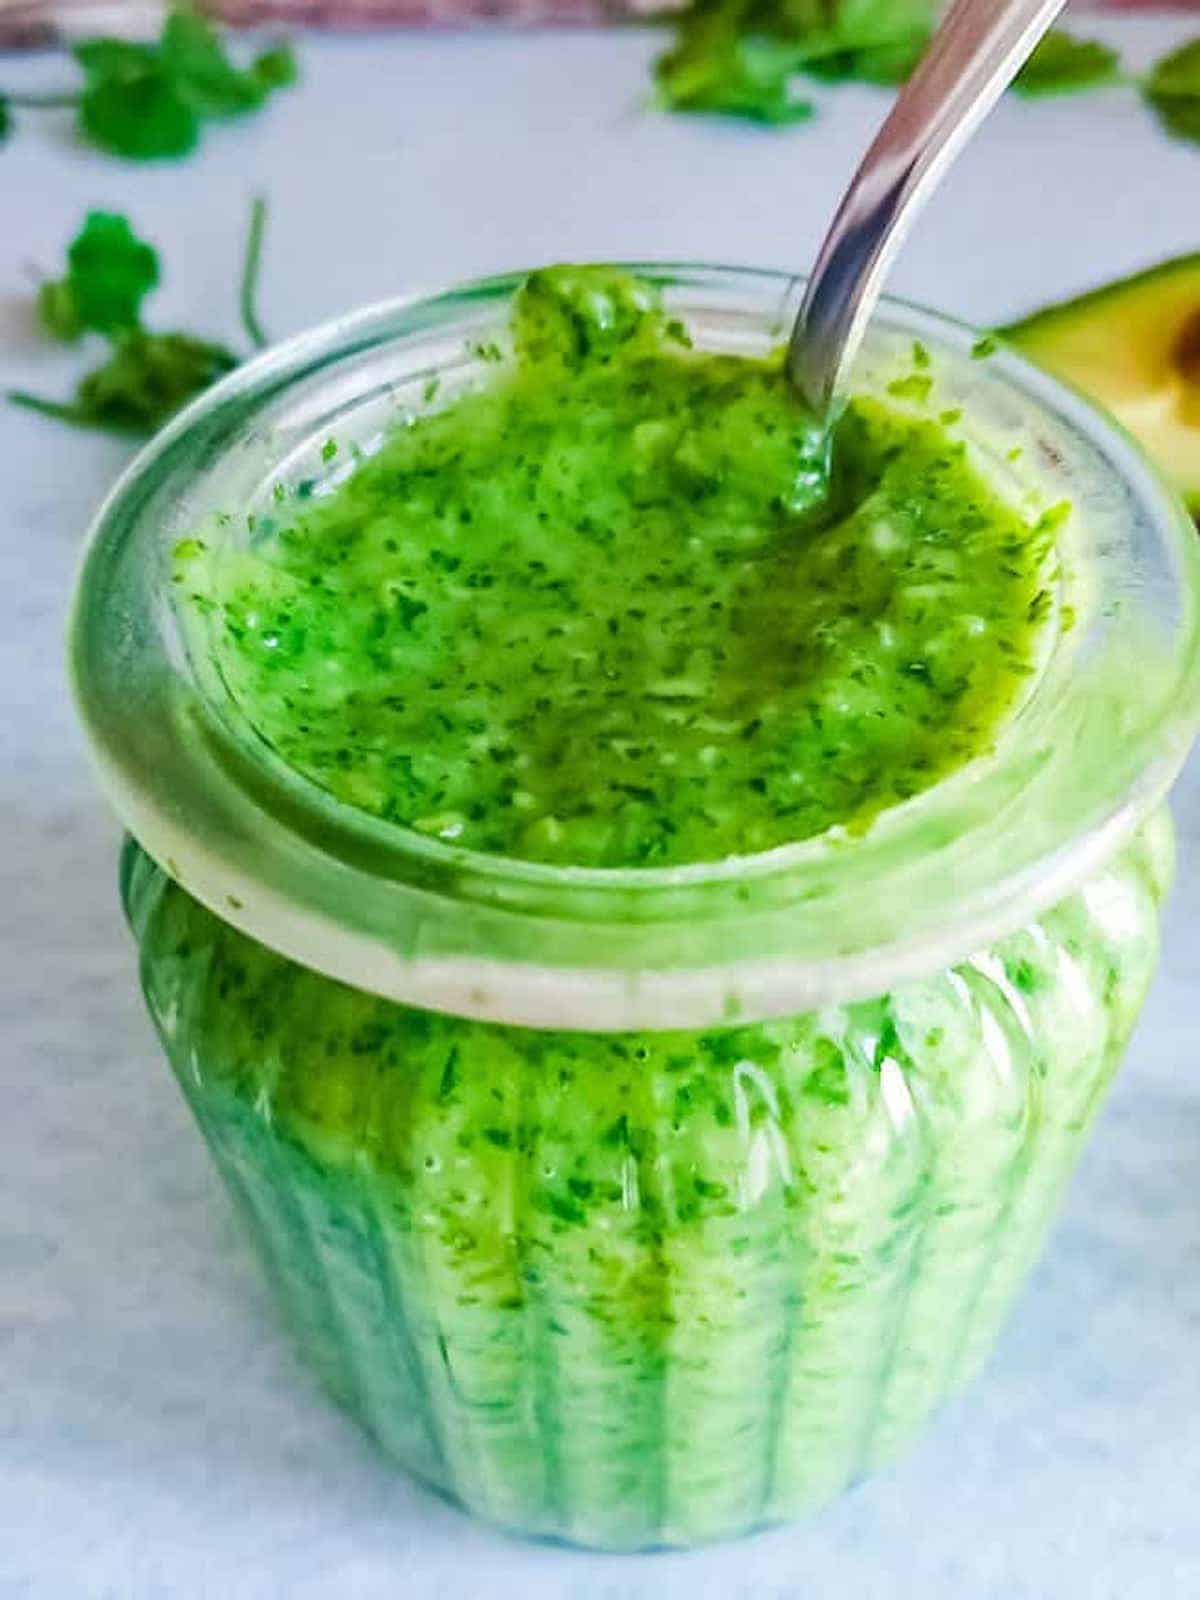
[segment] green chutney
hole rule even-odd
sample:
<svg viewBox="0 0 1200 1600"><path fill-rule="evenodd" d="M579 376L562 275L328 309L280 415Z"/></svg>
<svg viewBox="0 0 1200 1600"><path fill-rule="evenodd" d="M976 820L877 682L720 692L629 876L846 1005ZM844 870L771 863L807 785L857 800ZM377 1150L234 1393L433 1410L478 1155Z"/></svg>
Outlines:
<svg viewBox="0 0 1200 1600"><path fill-rule="evenodd" d="M254 518L245 548L213 555L200 540L180 547L179 580L192 605L207 611L212 651L242 716L285 762L347 804L472 850L545 862L615 868L714 861L805 839L837 825L856 830L990 747L1035 664L1037 635L1054 605L1046 571L1055 515L1028 522L990 487L948 419L930 419L909 403L930 387L921 346L892 398L854 397L827 445L785 381L781 361L697 352L644 285L605 268L558 268L532 274L515 301L511 352L492 347L486 381L400 424L347 475L331 440L327 476Z"/></svg>

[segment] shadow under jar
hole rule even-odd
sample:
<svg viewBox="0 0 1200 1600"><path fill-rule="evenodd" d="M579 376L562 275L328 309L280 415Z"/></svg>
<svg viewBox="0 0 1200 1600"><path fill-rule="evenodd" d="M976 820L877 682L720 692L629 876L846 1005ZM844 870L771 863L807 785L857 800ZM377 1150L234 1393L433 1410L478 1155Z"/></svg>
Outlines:
<svg viewBox="0 0 1200 1600"><path fill-rule="evenodd" d="M882 393L922 348L937 410L958 414L971 455L1002 495L1034 512L1070 501L1055 550L1054 608L1036 674L989 751L871 824L720 862L653 868L564 867L478 854L352 809L289 767L240 720L221 678L180 619L170 583L175 546L194 535L247 541L245 513L329 474L329 437L373 450L389 424L478 382L521 280L509 277L354 314L256 359L188 410L137 459L100 512L80 580L70 642L77 699L107 787L130 832L121 878L148 1003L175 1072L292 1329L328 1387L404 1467L493 1523L610 1549L691 1544L797 1516L889 1459L979 1366L1036 1251L1151 980L1172 853L1164 798L1192 739L1199 697L1195 531L1134 444L1078 397L1003 349L980 359L973 332L897 302L884 305L860 358L854 389ZM779 344L798 285L768 272L661 266L637 268L703 350L759 355Z"/></svg>

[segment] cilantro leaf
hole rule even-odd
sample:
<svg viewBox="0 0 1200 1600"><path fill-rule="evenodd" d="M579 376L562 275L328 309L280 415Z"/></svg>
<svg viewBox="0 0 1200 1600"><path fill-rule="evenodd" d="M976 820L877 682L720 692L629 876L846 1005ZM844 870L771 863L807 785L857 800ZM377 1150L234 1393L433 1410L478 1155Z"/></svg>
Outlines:
<svg viewBox="0 0 1200 1600"><path fill-rule="evenodd" d="M171 79L177 93L198 116L222 117L257 108L266 94L252 74L242 72L233 66L216 34L207 22L192 12L174 10L165 21L159 47L159 55L163 71Z"/></svg>
<svg viewBox="0 0 1200 1600"><path fill-rule="evenodd" d="M44 326L57 338L74 340L85 328L107 334L137 327L142 299L159 281L158 257L152 247L138 239L123 216L97 211L90 212L68 251L68 272L63 279L43 281L38 294L38 311Z"/></svg>
<svg viewBox="0 0 1200 1600"><path fill-rule="evenodd" d="M792 94L790 84L797 71L796 46L761 35L715 37L699 33L681 40L679 46L656 62L655 73L663 103L674 111L719 113L778 127L808 119L814 112L810 101Z"/></svg>
<svg viewBox="0 0 1200 1600"><path fill-rule="evenodd" d="M1157 113L1166 131L1178 138L1200 143L1200 37L1185 44L1158 61L1143 85L1144 96Z"/></svg>
<svg viewBox="0 0 1200 1600"><path fill-rule="evenodd" d="M1119 53L1099 41L1082 39L1060 29L1050 29L1039 42L1014 81L1013 87L1017 92L1030 97L1076 92L1114 83L1120 79Z"/></svg>
<svg viewBox="0 0 1200 1600"><path fill-rule="evenodd" d="M145 160L180 157L195 148L203 120L235 116L258 109L273 91L297 81L296 59L286 45L264 51L245 70L233 65L218 34L206 20L185 8L170 11L157 44L136 44L105 38L84 41L73 52L86 77L80 108L81 126L89 139L102 148L131 159Z"/></svg>
<svg viewBox="0 0 1200 1600"><path fill-rule="evenodd" d="M841 0L840 4L824 7L823 20L806 35L806 58L803 71L824 81L857 81L886 86L900 85L910 76L932 35L939 5L928 0Z"/></svg>
<svg viewBox="0 0 1200 1600"><path fill-rule="evenodd" d="M150 435L195 396L237 365L237 358L225 347L178 333L149 333L139 329L120 334L107 361L79 381L71 404L48 401L22 391L9 392L12 402L74 424L139 435Z"/></svg>
<svg viewBox="0 0 1200 1600"><path fill-rule="evenodd" d="M110 39L93 39L76 45L73 52L86 77L80 105L80 125L91 142L112 153L137 160L181 157L193 150L199 137L199 123L195 111L181 98L155 47Z"/></svg>
<svg viewBox="0 0 1200 1600"><path fill-rule="evenodd" d="M931 31L923 30L858 49L835 52L808 60L804 69L809 75L827 82L855 81L884 86L898 86L908 79L928 44Z"/></svg>
<svg viewBox="0 0 1200 1600"><path fill-rule="evenodd" d="M263 53L245 71L233 66L217 34L205 19L188 10L175 10L165 23L159 49L163 69L173 82L177 92L199 117L226 117L259 108L274 88L286 86L296 81L296 64L289 48L281 46Z"/></svg>
<svg viewBox="0 0 1200 1600"><path fill-rule="evenodd" d="M107 426L125 427L141 433L151 433L185 404L239 364L238 357L222 345L177 332L149 333L139 330L121 337L110 359L80 382L76 399Z"/></svg>
<svg viewBox="0 0 1200 1600"><path fill-rule="evenodd" d="M675 46L654 65L660 102L672 110L713 111L777 125L806 119L814 110L809 101L793 93L792 79L800 73L827 80L852 79L889 85L905 80L919 56L933 28L936 0L696 0L678 24Z"/></svg>
<svg viewBox="0 0 1200 1600"><path fill-rule="evenodd" d="M250 70L266 91L292 86L298 81L299 71L294 51L289 45L281 44L261 52L252 62Z"/></svg>

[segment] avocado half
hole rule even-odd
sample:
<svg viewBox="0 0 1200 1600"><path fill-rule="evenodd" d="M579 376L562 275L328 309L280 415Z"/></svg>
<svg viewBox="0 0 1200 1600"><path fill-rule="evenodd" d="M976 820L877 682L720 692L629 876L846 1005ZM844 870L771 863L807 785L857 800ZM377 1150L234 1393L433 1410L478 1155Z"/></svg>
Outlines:
<svg viewBox="0 0 1200 1600"><path fill-rule="evenodd" d="M1114 414L1176 484L1193 513L1200 514L1200 255L1181 256L1077 298L1044 308L1027 318L999 330L1001 336L1050 372L1067 380Z"/></svg>

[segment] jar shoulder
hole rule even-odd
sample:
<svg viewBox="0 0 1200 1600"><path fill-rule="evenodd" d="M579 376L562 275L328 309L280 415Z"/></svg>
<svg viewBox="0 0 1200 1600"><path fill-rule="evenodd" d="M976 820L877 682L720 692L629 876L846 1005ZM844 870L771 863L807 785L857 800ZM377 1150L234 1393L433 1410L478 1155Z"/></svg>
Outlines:
<svg viewBox="0 0 1200 1600"><path fill-rule="evenodd" d="M834 1148L876 1126L881 1135L908 1116L985 1123L1019 1113L1030 1098L1105 1080L1135 1020L1155 966L1159 912L1172 872L1173 832L1164 808L1088 883L1034 922L945 970L872 999L744 1026L694 1033L594 1034L516 1029L406 1008L312 973L241 934L198 904L130 843L123 858L122 887L130 922L141 944L143 981L150 1009L178 1074L185 1066L191 1088L232 1095L325 1158L353 1160L366 1145L394 1154L419 1122L462 1148L503 1149L520 1131L514 1096L583 1142L618 1137L668 1121L677 1131L677 1148L704 1164L724 1140L744 1156L750 1125L796 1126Z"/></svg>

